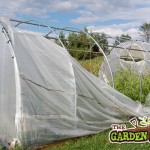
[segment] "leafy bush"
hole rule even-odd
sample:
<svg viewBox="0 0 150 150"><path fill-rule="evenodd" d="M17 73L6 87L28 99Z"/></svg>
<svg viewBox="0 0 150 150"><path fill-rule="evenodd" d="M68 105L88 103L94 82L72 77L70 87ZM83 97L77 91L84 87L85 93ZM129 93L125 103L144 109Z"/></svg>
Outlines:
<svg viewBox="0 0 150 150"><path fill-rule="evenodd" d="M127 96L136 101L137 100L143 103L145 103L146 98L148 94L149 92L150 94L150 73L149 75L145 75L141 76L141 79L139 76L138 74L134 74L130 69L123 69L114 74L114 79L115 89L122 93L123 94ZM87 70L97 76L99 71L100 65L101 64L103 60L103 56L100 56L90 60L85 60L83 64L83 61L79 61L80 64ZM141 81L142 94L140 94L140 78L141 80L142 82ZM112 85L112 83L109 84Z"/></svg>
<svg viewBox="0 0 150 150"><path fill-rule="evenodd" d="M146 98L148 94L149 92L150 94L150 75L147 75L139 77L139 75L133 73L128 69L124 70L121 70L117 72L114 76L114 79L115 89L127 96L134 100L137 100L143 103L145 103ZM142 94L140 94L140 78L142 82L141 83L142 90Z"/></svg>

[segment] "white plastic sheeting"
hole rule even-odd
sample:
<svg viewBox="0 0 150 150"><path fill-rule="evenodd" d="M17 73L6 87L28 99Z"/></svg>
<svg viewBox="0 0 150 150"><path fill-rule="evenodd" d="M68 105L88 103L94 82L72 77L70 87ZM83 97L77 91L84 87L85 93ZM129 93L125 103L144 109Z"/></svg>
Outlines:
<svg viewBox="0 0 150 150"><path fill-rule="evenodd" d="M69 54L66 50L45 38L39 35L11 27L6 19L1 18L1 23L7 31L12 42L8 42L7 36L5 32L0 31L0 109L0 116L1 120L0 127L0 141L6 145L12 142L14 138L19 140L23 146L27 147L38 146L54 142L63 139L97 133L102 131L110 127L112 123L120 123L127 120L130 116L142 116L147 114L148 110L139 103L133 101L112 88L80 66Z"/></svg>
<svg viewBox="0 0 150 150"><path fill-rule="evenodd" d="M130 41L128 42L122 43L117 46L123 48L113 48L107 58L109 62L113 74L114 74L121 69L131 69L131 71L140 75L145 75L150 74L150 44L145 42L138 41L132 42L134 41ZM106 61L104 61L101 66L99 72L99 77L103 80L108 83L110 80L111 82L111 74L108 65Z"/></svg>

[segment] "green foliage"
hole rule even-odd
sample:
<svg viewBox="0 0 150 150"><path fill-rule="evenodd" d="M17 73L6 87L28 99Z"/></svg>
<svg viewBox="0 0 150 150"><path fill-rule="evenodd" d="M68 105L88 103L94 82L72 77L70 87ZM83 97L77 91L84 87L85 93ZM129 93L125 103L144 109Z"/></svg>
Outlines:
<svg viewBox="0 0 150 150"><path fill-rule="evenodd" d="M142 33L143 34L139 34L147 41L145 42L150 42L150 23L143 23L139 28L139 29Z"/></svg>
<svg viewBox="0 0 150 150"><path fill-rule="evenodd" d="M144 75L140 77L136 74L132 73L129 69L123 69L114 74L114 79L115 89L122 93L123 94L127 96L136 101L137 100L143 103L145 103L146 98L148 94L149 92L150 94L150 75ZM103 56L99 56L92 59L83 61L79 61L80 64L87 70L97 76L98 76L99 69L101 64L103 60ZM141 79L142 94L140 94L140 81ZM112 85L112 83L109 84Z"/></svg>
<svg viewBox="0 0 150 150"><path fill-rule="evenodd" d="M120 37L118 36L116 38L117 41L114 42L114 46L116 46L119 45L120 43L126 42L126 41L131 40L131 36L127 34L123 34ZM118 41L120 41L118 42ZM121 42L119 43L119 42Z"/></svg>
<svg viewBox="0 0 150 150"><path fill-rule="evenodd" d="M60 32L59 37L64 45L69 51L72 56L78 60L82 60L83 58L85 59L89 59L93 58L97 56L97 54L91 52L99 52L99 48L90 37L86 34L82 32L80 33L73 33L75 32L69 33L69 35L65 37L65 34L62 32ZM108 50L108 42L106 37L105 34L96 34L90 33L90 35L94 38L104 51ZM55 42L60 45L62 44L57 40L56 39ZM87 28L84 28L84 32L88 33L88 32ZM77 49L78 51L78 52L76 51ZM88 52L88 53L85 52L89 51Z"/></svg>
<svg viewBox="0 0 150 150"><path fill-rule="evenodd" d="M20 145L16 144L14 148L13 148L9 150L23 150L23 149ZM26 149L29 150L31 149Z"/></svg>
<svg viewBox="0 0 150 150"><path fill-rule="evenodd" d="M78 50L82 50L77 52L75 51L69 51L71 55L79 60L83 59L85 55L86 55L86 59L89 59L90 57L91 54L93 58L94 56L94 54L93 53L89 54L89 53L86 54L86 51L90 51L89 50L91 46L92 43L93 45L92 39L87 36L86 34L82 33L69 33L68 40L69 41L68 45L68 49ZM87 32L87 30L85 27L84 31Z"/></svg>
<svg viewBox="0 0 150 150"><path fill-rule="evenodd" d="M108 43L107 38L105 34L97 34L99 33L93 34L91 32L91 36L95 39L102 49L104 51L108 51Z"/></svg>
<svg viewBox="0 0 150 150"><path fill-rule="evenodd" d="M64 45L65 47L67 44L65 37L65 35L62 30L59 34L59 37L62 42ZM57 39L55 39L55 43L61 46L62 46L59 40Z"/></svg>
<svg viewBox="0 0 150 150"><path fill-rule="evenodd" d="M134 100L137 100L143 102L141 103L145 103L146 97L150 91L150 75L141 76L141 78L136 74L133 73L128 69L124 70L121 70L119 71L114 75L114 79L115 89L127 96ZM142 93L140 96L140 78L142 82Z"/></svg>
<svg viewBox="0 0 150 150"><path fill-rule="evenodd" d="M114 79L115 89L122 93L123 94L127 96L136 101L137 100L143 102L141 103L145 103L146 98L148 94L150 91L150 75L145 75L141 76L141 78L136 74L132 73L129 69L123 69L114 74ZM99 69L101 64L103 60L103 56L99 56L92 59L83 61L79 61L80 64L87 70L97 76L98 76ZM140 81L141 79L142 94L140 94ZM109 84L112 85L112 83Z"/></svg>
<svg viewBox="0 0 150 150"><path fill-rule="evenodd" d="M87 70L96 76L98 76L98 71L99 73L100 66L103 60L103 56L98 56L98 54L95 58L87 60L81 61L78 62Z"/></svg>

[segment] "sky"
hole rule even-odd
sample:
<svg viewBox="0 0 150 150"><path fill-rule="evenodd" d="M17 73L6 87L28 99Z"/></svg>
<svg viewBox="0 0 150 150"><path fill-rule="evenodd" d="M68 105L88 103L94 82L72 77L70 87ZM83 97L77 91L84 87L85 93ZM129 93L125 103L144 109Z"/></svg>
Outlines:
<svg viewBox="0 0 150 150"><path fill-rule="evenodd" d="M0 0L0 15L6 17L13 19L24 20L32 20L30 19L40 20L45 22L51 26L60 27L72 27L80 29L87 27L89 31L98 32L104 32L112 36L119 36L122 34L127 34L131 35L135 40L140 38L138 29L140 25L146 22L150 22L150 0Z"/></svg>

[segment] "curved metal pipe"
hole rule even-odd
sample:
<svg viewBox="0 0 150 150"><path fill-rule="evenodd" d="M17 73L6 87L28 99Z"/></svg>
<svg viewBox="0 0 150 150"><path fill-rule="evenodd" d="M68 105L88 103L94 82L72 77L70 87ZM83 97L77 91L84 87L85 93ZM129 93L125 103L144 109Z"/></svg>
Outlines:
<svg viewBox="0 0 150 150"><path fill-rule="evenodd" d="M61 43L62 47L66 49L64 45L57 34L56 33L49 25L41 21L35 20L30 20L23 22L19 22L19 23L15 25L15 27L19 26L21 24L25 23L34 22L32 21L40 23L48 27L48 29L50 29L54 34L59 41Z"/></svg>
<svg viewBox="0 0 150 150"><path fill-rule="evenodd" d="M113 89L114 87L114 80L112 70L111 68L108 60L107 57L102 49L96 40L88 33L83 30L76 29L77 30L83 33L91 38L99 48L99 49L102 53L104 57L105 58L108 65L109 70L111 75L112 85ZM66 27L69 29L74 29L75 30L75 28Z"/></svg>
<svg viewBox="0 0 150 150"><path fill-rule="evenodd" d="M95 44L93 44L84 56L83 60L85 60L86 56L87 56L88 52L90 52L92 48L93 48ZM100 41L96 41L99 42L103 40L103 39L98 40Z"/></svg>
<svg viewBox="0 0 150 150"><path fill-rule="evenodd" d="M139 73L138 76L139 74L139 79L140 81L139 80L140 84L140 100L141 102L142 92L142 74ZM129 40L134 42L139 46L150 56L149 52L146 50L148 49L146 49L136 41L131 40ZM143 43L145 43L150 45L149 43L145 42ZM142 42L144 41L139 41ZM144 61L145 61L145 60L144 59Z"/></svg>
<svg viewBox="0 0 150 150"><path fill-rule="evenodd" d="M133 61L136 67L136 68L138 72L138 69L135 61L128 49L118 40L115 38L107 34L106 33L107 36L113 39L119 43L119 45L121 45L126 51L129 55Z"/></svg>

